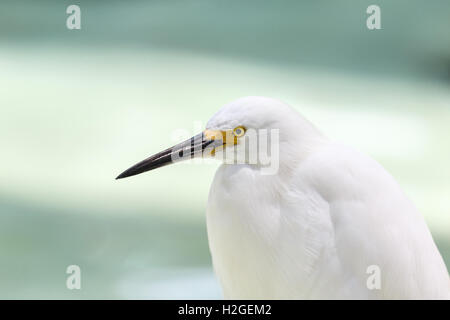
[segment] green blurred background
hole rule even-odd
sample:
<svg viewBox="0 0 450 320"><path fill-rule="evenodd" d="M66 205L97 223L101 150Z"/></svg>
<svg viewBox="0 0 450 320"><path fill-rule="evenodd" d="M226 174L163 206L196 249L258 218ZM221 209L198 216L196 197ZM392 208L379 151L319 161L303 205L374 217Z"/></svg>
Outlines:
<svg viewBox="0 0 450 320"><path fill-rule="evenodd" d="M221 292L212 270L205 228L205 207L210 182L218 164L180 164L129 179L114 181L117 174L143 158L199 131L220 106L241 96L264 95L281 99L294 106L328 135L360 149L377 159L393 174L424 215L445 260L450 266L450 153L448 142L450 131L450 3L446 0L346 1L249 1L245 0L121 1L1 0L0 8L0 298L55 298L68 299L91 298L194 298L221 298ZM381 6L382 30L369 31L366 27L366 9L371 3ZM80 265L82 274L82 290L66 289L66 267L72 264ZM66 9L71 3L81 6L82 30L66 29Z"/></svg>

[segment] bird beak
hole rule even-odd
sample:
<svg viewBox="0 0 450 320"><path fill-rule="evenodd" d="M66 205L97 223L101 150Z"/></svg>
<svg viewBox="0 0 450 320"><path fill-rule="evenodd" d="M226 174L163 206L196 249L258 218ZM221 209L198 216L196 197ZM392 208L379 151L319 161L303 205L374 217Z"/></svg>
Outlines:
<svg viewBox="0 0 450 320"><path fill-rule="evenodd" d="M116 179L120 179L135 175L181 161L197 157L201 157L204 155L213 155L215 148L223 145L225 140L226 132L215 130L205 130L205 131L185 141L158 153L136 164L119 175Z"/></svg>

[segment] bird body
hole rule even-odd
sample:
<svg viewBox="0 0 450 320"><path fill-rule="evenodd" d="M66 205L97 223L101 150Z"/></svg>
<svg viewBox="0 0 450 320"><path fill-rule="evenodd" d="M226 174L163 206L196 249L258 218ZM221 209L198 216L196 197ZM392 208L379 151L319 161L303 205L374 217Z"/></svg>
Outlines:
<svg viewBox="0 0 450 320"><path fill-rule="evenodd" d="M246 97L226 105L211 118L202 134L144 160L121 174L118 178L126 177L179 161L178 155L217 157L216 150L233 150L234 163L225 161L216 172L209 194L207 209L207 232L214 268L222 286L225 298L238 299L450 299L450 282L447 269L423 218L392 176L376 161L359 152L327 138L291 107L277 100L261 97ZM261 162L251 163L245 155L252 151L244 147L243 139L250 136L252 128L259 139L258 130L277 130L277 150L269 155L277 164L276 170L268 174L264 170L266 164ZM374 287L369 284L372 270L378 271L379 283Z"/></svg>
<svg viewBox="0 0 450 320"><path fill-rule="evenodd" d="M208 236L215 269L221 281L226 298L256 299L421 299L450 298L450 284L446 268L423 219L392 178L378 163L358 152L334 143L321 147L298 165L287 180L277 176L263 176L249 165L222 165L217 172L211 188L207 210ZM381 272L381 289L369 290L366 283L369 276L366 271L370 265L379 265Z"/></svg>

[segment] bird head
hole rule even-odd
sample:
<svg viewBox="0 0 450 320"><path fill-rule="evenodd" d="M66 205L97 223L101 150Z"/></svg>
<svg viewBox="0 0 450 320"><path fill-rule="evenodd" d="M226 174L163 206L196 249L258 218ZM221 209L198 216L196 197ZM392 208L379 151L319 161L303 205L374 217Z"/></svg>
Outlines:
<svg viewBox="0 0 450 320"><path fill-rule="evenodd" d="M135 175L167 165L189 159L201 157L206 158L215 158L229 164L247 164L265 167L279 160L281 145L287 153L291 146L299 145L300 141L311 135L320 136L313 126L289 106L277 100L264 97L255 97L251 96L238 99L222 107L208 122L205 130L189 139L153 155L131 167L119 175L116 179L119 179Z"/></svg>

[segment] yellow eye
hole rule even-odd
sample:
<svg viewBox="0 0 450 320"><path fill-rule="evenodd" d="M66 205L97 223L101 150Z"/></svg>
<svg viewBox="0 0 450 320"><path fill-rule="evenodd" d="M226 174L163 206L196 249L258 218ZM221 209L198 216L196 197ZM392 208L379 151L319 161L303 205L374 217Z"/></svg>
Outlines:
<svg viewBox="0 0 450 320"><path fill-rule="evenodd" d="M243 136L245 133L246 129L242 126L239 126L235 128L234 127L233 132L234 136L239 137Z"/></svg>

